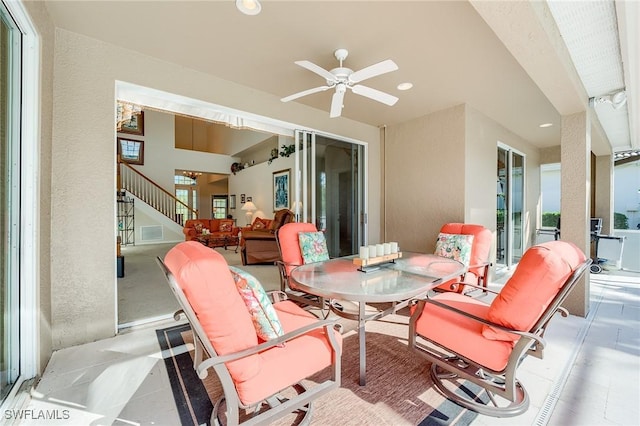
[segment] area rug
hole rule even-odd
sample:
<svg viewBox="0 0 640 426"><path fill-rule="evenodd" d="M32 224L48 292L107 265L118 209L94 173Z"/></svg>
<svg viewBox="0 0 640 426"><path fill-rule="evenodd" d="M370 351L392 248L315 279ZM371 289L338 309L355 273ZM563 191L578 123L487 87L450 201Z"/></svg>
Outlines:
<svg viewBox="0 0 640 426"><path fill-rule="evenodd" d="M406 343L408 317L396 314L387 316L382 320L367 323L367 385L362 387L358 385L358 338L353 328L354 324L345 324L342 364L342 382L341 387L321 397L315 402L311 425L419 425L423 426L442 425L468 425L477 417L476 413L465 409L444 398L434 387L429 375L430 364L409 350ZM162 350L182 425L200 425L209 423L214 401L222 392L215 374L211 372L205 381L199 380L193 368L193 338L189 325L183 324L156 331ZM329 372L322 372L310 378L311 382L323 380ZM296 417L288 417L275 424L290 424Z"/></svg>

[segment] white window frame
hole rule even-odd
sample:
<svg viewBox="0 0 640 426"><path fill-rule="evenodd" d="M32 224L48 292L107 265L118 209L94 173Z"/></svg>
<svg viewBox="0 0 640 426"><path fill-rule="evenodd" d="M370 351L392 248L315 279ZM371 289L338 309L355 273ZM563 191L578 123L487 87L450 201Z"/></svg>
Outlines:
<svg viewBox="0 0 640 426"><path fill-rule="evenodd" d="M3 407L12 403L23 382L36 376L38 371L39 344L38 340L39 308L38 303L39 257L38 222L40 206L39 196L40 188L38 179L40 147L39 139L40 135L40 40L36 29L23 4L18 1L2 1L22 33L22 50L21 89L22 93L20 159L20 258L19 262L20 316L20 370L18 378L4 402Z"/></svg>

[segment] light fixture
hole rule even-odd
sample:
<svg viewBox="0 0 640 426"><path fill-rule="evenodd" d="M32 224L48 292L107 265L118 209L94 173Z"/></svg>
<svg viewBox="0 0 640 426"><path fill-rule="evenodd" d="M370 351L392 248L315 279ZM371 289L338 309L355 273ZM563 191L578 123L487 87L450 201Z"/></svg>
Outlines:
<svg viewBox="0 0 640 426"><path fill-rule="evenodd" d="M195 181L198 177L202 175L202 173L200 172L187 171L183 171L183 175Z"/></svg>
<svg viewBox="0 0 640 426"><path fill-rule="evenodd" d="M397 88L398 90L405 91L411 89L413 86L413 84L409 82L406 82L398 84Z"/></svg>
<svg viewBox="0 0 640 426"><path fill-rule="evenodd" d="M627 98L626 91L624 89L614 92L600 96L593 97L589 99L589 106L594 107L599 104L607 103L611 104L613 108L617 110L626 104Z"/></svg>
<svg viewBox="0 0 640 426"><path fill-rule="evenodd" d="M552 127L553 125L553 123L543 123L538 126L541 128L545 128Z"/></svg>
<svg viewBox="0 0 640 426"><path fill-rule="evenodd" d="M236 0L236 6L239 11L247 15L256 15L260 13L261 9L261 3L257 0Z"/></svg>
<svg viewBox="0 0 640 426"><path fill-rule="evenodd" d="M246 211L246 215L247 225L251 225L251 219L254 211L258 210L257 209L256 205L251 201L247 201L241 208L241 210Z"/></svg>

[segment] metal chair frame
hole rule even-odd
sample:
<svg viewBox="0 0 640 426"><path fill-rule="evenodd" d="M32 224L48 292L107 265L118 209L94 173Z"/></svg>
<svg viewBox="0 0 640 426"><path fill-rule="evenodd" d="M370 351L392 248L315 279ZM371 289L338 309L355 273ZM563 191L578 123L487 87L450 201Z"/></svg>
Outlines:
<svg viewBox="0 0 640 426"><path fill-rule="evenodd" d="M220 381L224 394L215 402L210 425L221 425L219 417L222 404L226 399L226 408L225 413L228 425L268 425L276 419L296 411L302 412L303 417L298 424L305 425L310 423L312 412L312 401L324 394L340 386L341 360L341 348L332 330L342 328L335 320L321 320L258 345L241 351L218 356L184 293L169 270L161 259L157 257L157 262L165 275L171 289L182 308L173 315L177 321L183 313L186 317L193 332L195 350L194 368L201 379L207 378L210 367L214 370ZM332 365L330 378L309 388L300 383L290 385L298 395L293 398L285 398L276 393L256 405L244 405L238 397L233 380L225 364L226 363L247 357L281 345L288 341L319 328L324 328L327 339L332 349ZM275 291L271 296L277 301L286 300L286 295ZM241 422L240 409L252 414L249 418Z"/></svg>
<svg viewBox="0 0 640 426"><path fill-rule="evenodd" d="M529 408L529 397L527 391L516 378L516 369L528 354L543 359L545 345L544 334L549 321L558 312L565 318L569 312L560 306L591 264L591 259L587 259L575 269L535 324L526 332L511 329L488 321L432 299L419 300L410 320L409 329L409 347L432 363L430 374L435 385L447 398L464 407L482 414L497 417L510 417L520 415ZM494 371L470 359L416 333L416 322L422 313L427 302L468 318L506 332L516 334L520 336L509 357L506 367L500 371ZM467 380L485 389L490 402L484 403L478 396L454 391L461 384L461 380ZM506 400L506 405L501 405L494 395L496 395Z"/></svg>

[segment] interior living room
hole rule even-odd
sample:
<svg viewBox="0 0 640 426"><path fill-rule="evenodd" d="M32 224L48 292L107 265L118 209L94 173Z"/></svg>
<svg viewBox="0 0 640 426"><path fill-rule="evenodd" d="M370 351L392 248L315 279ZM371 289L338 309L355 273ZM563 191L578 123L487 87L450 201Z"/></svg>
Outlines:
<svg viewBox="0 0 640 426"><path fill-rule="evenodd" d="M3 0L0 4L0 85L3 188L1 315L0 378L3 420L9 424L198 424L209 421L220 385L200 380L194 369L202 352L213 355L207 341L189 329L199 318L174 320L173 314L184 305L169 285L183 247L223 260L234 274L252 274L268 292L303 282L284 275L272 261L248 261L245 237L258 218L275 221L277 211L291 210L292 223L310 225L323 236L328 264L348 256L364 259L362 249L394 243L405 256L434 256L445 224L475 224L490 232L483 292L458 296L493 306L488 290L500 292L531 263L544 228L545 167L556 164L560 222L550 231L554 238L579 250L580 267L571 263L571 275L581 273L561 302L569 317L555 316L550 322L543 360L527 356L518 365L518 410L485 413L462 405L438 387L434 361L421 358L414 346L416 333L425 339L420 319L428 314L425 298L408 297L377 321L362 321L377 305L359 302L360 311L348 318L349 304L343 300L303 311L315 319L339 320L342 330L332 342L339 380L326 379L333 390L315 399L311 423L380 424L639 424L638 385L613 378L637 376L640 366L637 350L640 230L619 229L615 168L639 159L638 68L640 7L635 1L601 0L590 2L538 1L330 1L90 2ZM188 220L231 221L229 237L188 239ZM580 268L602 264L597 244L619 243L620 262L603 260L603 271L591 274ZM631 217L638 211L637 188L626 183L624 211ZM327 376L317 372L304 382L320 383ZM432 277L431 287L458 273Z"/></svg>

